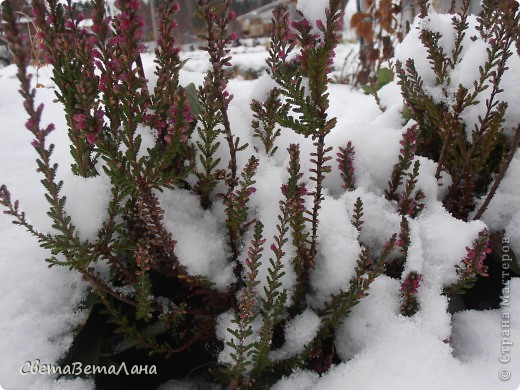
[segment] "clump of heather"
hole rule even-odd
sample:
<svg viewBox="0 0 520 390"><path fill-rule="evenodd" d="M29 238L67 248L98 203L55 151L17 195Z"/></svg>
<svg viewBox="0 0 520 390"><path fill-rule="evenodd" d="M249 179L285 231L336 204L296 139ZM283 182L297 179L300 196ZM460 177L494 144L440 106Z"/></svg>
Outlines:
<svg viewBox="0 0 520 390"><path fill-rule="evenodd" d="M426 194L419 188L420 156L433 153L438 162L437 179L447 171L455 178L447 192L446 209L465 219L475 194L471 182L476 154L484 150L477 141L490 141L484 133L498 130L504 107L488 101L488 115L475 131L473 143L463 144L464 175L456 177L452 168L458 164L448 128L441 138L431 134L438 118L429 118L422 101L426 95L411 63L397 66L406 103L416 120L403 130L401 148L381 201L393 211L397 226L375 246L365 215L370 205L356 180L357 151L353 142L344 139L335 157L344 199L357 194L345 221L357 251L352 258L352 271L339 287L320 297L314 277L326 258L323 215L329 199L324 183L332 177L330 134L336 129L337 119L330 114L330 77L343 19L342 0L330 0L322 20L292 19L287 7L276 6L267 62L269 74L276 84L264 102L251 102L251 133L260 141L254 148L240 141L230 119L231 44L238 36L230 29L237 15L230 0L197 0L198 16L203 24L201 49L209 55L209 67L200 86L184 86L179 79L183 63L175 37L179 4L164 0L161 4L155 63L156 85L152 88L145 76L141 58L143 21L138 0L115 1L118 12L113 18L105 14L105 0L92 0L94 24L91 33L79 26L82 18L72 1L33 0L34 16L41 51L52 68L58 102L64 107L74 175L86 178L103 176L110 185L110 197L101 227L90 239L83 239L67 209L49 137L55 125L42 123L43 106L36 106L29 69L30 55L8 2L5 6L5 33L15 60L37 164L45 190L53 231L45 234L32 224L6 186L0 186L0 203L17 224L28 230L50 254L47 260L51 266L65 266L81 274L90 285L89 321L106 325L106 333L99 336L100 349L96 364L107 358L120 362L122 355L135 356L142 350L160 360L177 379L196 373L234 389L265 389L282 377L302 367L322 374L339 361L335 343L336 330L370 291L372 284L384 274L401 280L401 314L411 317L421 310L418 297L424 275L414 271L402 273L415 240L413 233L425 210ZM183 259L187 252L177 240L187 226L174 226L167 208L168 197L181 193L194 202L193 216L211 217L222 236L222 265L230 270L229 283L219 284L207 275L196 274ZM254 199L264 195L257 176L276 154L282 132L292 132L311 141L309 162L296 142L286 148L286 170L275 189L276 215L267 224ZM457 282L445 288L444 294L460 293L471 287L478 276L487 276L486 255L490 253L488 229L481 230L455 271ZM312 319L313 329L299 345L290 346L286 330L303 319ZM496 190L512 157L509 149L492 187ZM451 117L453 129L461 130L457 117ZM74 359L77 348L75 344L65 359ZM482 84L493 71L484 70ZM498 94L498 82L492 81L491 88ZM455 97L477 99L461 92ZM499 56L490 50L491 63ZM433 112L453 115L453 110ZM187 366L177 370L178 361ZM400 271L390 269L398 263Z"/></svg>

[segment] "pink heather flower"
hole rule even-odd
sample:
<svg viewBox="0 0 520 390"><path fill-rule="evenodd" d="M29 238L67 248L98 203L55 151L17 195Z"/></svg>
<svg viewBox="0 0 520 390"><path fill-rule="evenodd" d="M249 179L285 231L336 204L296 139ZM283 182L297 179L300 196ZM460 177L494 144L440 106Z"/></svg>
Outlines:
<svg viewBox="0 0 520 390"><path fill-rule="evenodd" d="M273 252L277 252L277 248L276 247L274 244L271 244L270 248Z"/></svg>
<svg viewBox="0 0 520 390"><path fill-rule="evenodd" d="M96 134L92 133L87 133L86 136L87 141L91 144L95 144L97 142L97 138Z"/></svg>
<svg viewBox="0 0 520 390"><path fill-rule="evenodd" d="M420 281L422 280L422 275L412 271L406 278L404 282L402 283L401 288L401 292L408 292L412 294L416 294L420 285Z"/></svg>
<svg viewBox="0 0 520 390"><path fill-rule="evenodd" d="M105 92L107 89L108 78L107 76L103 74L100 78L99 84L99 88L101 92Z"/></svg>
<svg viewBox="0 0 520 390"><path fill-rule="evenodd" d="M29 130L31 130L35 128L36 126L36 120L35 122L34 118L29 118L25 125L25 127Z"/></svg>
<svg viewBox="0 0 520 390"><path fill-rule="evenodd" d="M81 130L85 129L86 127L86 118L84 114L74 114L72 118L76 124L76 127Z"/></svg>
<svg viewBox="0 0 520 390"><path fill-rule="evenodd" d="M319 19L316 21L316 25L318 28L319 29L323 31L325 29L324 26L324 25L321 19Z"/></svg>
<svg viewBox="0 0 520 390"><path fill-rule="evenodd" d="M48 134L54 131L55 129L55 125L52 123L51 123L47 126L46 130L46 134Z"/></svg>
<svg viewBox="0 0 520 390"><path fill-rule="evenodd" d="M250 187L248 190L248 195L250 195L256 192L257 191L255 187Z"/></svg>
<svg viewBox="0 0 520 390"><path fill-rule="evenodd" d="M232 21L236 18L236 14L237 15L235 11L230 11L229 16L229 20Z"/></svg>
<svg viewBox="0 0 520 390"><path fill-rule="evenodd" d="M40 146L40 142L38 140L34 139L31 143L31 144L34 148L38 148Z"/></svg>
<svg viewBox="0 0 520 390"><path fill-rule="evenodd" d="M343 27L343 23L344 13L343 11L337 23L337 29L341 30Z"/></svg>
<svg viewBox="0 0 520 390"><path fill-rule="evenodd" d="M72 20L67 20L65 24L65 27L68 28L72 28L74 26L74 22L73 24Z"/></svg>
<svg viewBox="0 0 520 390"><path fill-rule="evenodd" d="M405 134L403 134L403 138L400 142L400 144L405 148L401 148L400 151L401 153L405 153L406 148L409 147L410 151L410 154L414 154L416 150L416 146L415 144L416 138L414 133L413 128L411 128L407 130Z"/></svg>
<svg viewBox="0 0 520 390"><path fill-rule="evenodd" d="M234 41L238 39L238 34L236 33L232 33L230 36L230 40L233 40Z"/></svg>
<svg viewBox="0 0 520 390"><path fill-rule="evenodd" d="M174 3L172 7L172 8L174 12L178 12L180 9L180 5L178 3Z"/></svg>

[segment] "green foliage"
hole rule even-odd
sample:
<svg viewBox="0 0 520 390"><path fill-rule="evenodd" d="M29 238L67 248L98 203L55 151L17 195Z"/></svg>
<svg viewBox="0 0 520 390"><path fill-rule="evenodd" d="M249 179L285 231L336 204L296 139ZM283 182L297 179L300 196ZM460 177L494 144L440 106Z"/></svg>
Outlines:
<svg viewBox="0 0 520 390"><path fill-rule="evenodd" d="M339 167L341 177L343 181L343 188L347 190L354 190L355 186L354 167L353 162L355 155L355 150L350 140L345 148L341 147L339 148L340 152L337 155L338 169Z"/></svg>
<svg viewBox="0 0 520 390"><path fill-rule="evenodd" d="M275 140L281 133L281 129L277 128L276 117L284 117L288 115L288 104L282 105L279 99L280 92L276 87L270 91L266 101L262 103L255 100L252 101L251 106L253 113L254 120L252 122L252 126L254 133L254 137L260 138L265 149L265 153L269 156L273 156L276 152L278 148L275 144Z"/></svg>
<svg viewBox="0 0 520 390"><path fill-rule="evenodd" d="M364 214L363 211L363 203L360 197L359 196L354 204L354 211L352 221L352 225L361 233L363 221L362 218Z"/></svg>

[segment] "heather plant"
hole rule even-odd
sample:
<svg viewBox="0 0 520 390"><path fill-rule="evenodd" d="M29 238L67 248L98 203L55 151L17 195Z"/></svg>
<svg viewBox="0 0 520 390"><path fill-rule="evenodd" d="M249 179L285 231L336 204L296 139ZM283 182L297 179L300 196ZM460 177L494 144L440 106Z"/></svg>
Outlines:
<svg viewBox="0 0 520 390"><path fill-rule="evenodd" d="M475 18L469 15L469 1L465 1L459 13L451 17L451 29L453 45L449 52L445 49L446 30L436 31L431 19L438 16L430 12L428 2L420 2L418 36L427 53L434 82L426 81L425 69L417 67L414 59L408 59L404 64L397 60L396 66L398 78L405 104L406 117L415 121L403 137L399 162L394 168L388 189L384 192L387 198L398 200L398 211L403 215L399 243L402 253L406 258L410 242L409 218L415 218L424 207L421 201L425 196L419 189L412 195L420 165L417 159L411 171L413 155L424 156L436 162L437 169L435 175L439 186L444 185L448 187L443 199L444 206L454 217L465 220L481 218L496 192L517 150L520 138L520 123L510 129L504 125L508 103L500 100L503 90L501 83L518 36L519 11L517 2L487 1L483 3L483 11ZM470 247L466 247L467 255L456 268L457 281L448 286L444 286L444 293L449 295L463 294L473 287L480 278L488 276L488 266L484 264L487 254L492 252L490 245L491 236L487 229L483 229ZM470 84L457 83L453 81L457 71L463 64L465 45L484 43L486 50L485 62L479 68L478 77ZM422 276L414 270L404 276L401 290L403 315L411 315L419 309L416 295ZM404 190L399 196L394 193L404 185ZM468 38L471 30L478 34Z"/></svg>
<svg viewBox="0 0 520 390"><path fill-rule="evenodd" d="M324 19L291 21L289 11L281 5L274 10L272 34L267 62L269 74L277 85L263 102L253 100L251 133L262 142L255 152L239 139L232 127L229 108L233 98L228 87L232 66L229 46L236 37L229 27L236 16L229 0L197 0L198 14L205 24L202 49L209 54L209 68L200 87L180 85L182 62L174 34L177 3L163 1L155 59L157 83L152 90L143 70L139 1L115 1L120 13L107 18L104 0L94 0L92 33L80 27L81 16L71 1L33 0L40 50L52 68L57 99L64 107L74 175L90 179L103 175L110 183L110 196L104 221L94 237L84 240L68 212L49 137L55 126L42 124L43 106L36 106L29 70L30 53L24 45L24 35L15 22L9 3L5 2L6 32L14 56L28 120L25 126L31 133L54 231L45 234L32 224L5 186L1 187L0 202L15 222L37 238L41 246L50 251L49 265L64 266L81 273L92 291L85 305L94 305L66 360L74 361L90 322L101 322L108 326L105 334L95 334L101 350L90 362L95 364L107 357L116 361L137 348L159 357L176 379L198 372L235 389L264 388L296 369L305 368L322 374L340 360L335 350L335 332L356 305L369 294L371 285L383 274L391 275L391 263L406 264L411 244L411 226L423 211L425 194L417 185L421 165L416 157L424 150L425 138L421 120L404 130L398 159L389 178L384 201L391 205L400 219L399 231L386 237L379 249L363 242L366 206L357 195L350 218L359 249L351 277L337 290L318 300L312 275L321 260L320 217L326 194L325 179L332 174L332 149L326 141L338 122L330 113L329 82L343 14L341 0L330 0ZM196 197L201 211L218 215L225 238L225 262L232 267L232 281L222 288L206 276L191 272L180 256L178 243L169 228L163 197L179 190ZM293 142L287 149L287 175L279 191L278 212L275 226L268 227L250 203L262 188L256 188L259 168L264 160L279 154L277 139L286 130L312 141L309 172L302 171L300 146ZM455 271L458 282L444 288L446 294L458 293L472 286L477 275L486 275L485 257L489 250L489 232L482 230ZM418 293L423 276L416 270L402 271L392 275L401 279L401 313L411 317L421 308ZM356 145L347 139L336 153L340 182L347 195L356 191ZM307 338L292 346L287 329L311 323ZM413 78L402 74L403 91ZM284 279L293 273L294 285L290 289ZM152 134L154 143L146 148L144 138Z"/></svg>
<svg viewBox="0 0 520 390"><path fill-rule="evenodd" d="M431 86L424 79L425 75L416 68L414 60L410 58L404 64L398 61L396 67L405 103L410 115L417 123L417 154L433 159L437 163L436 178L440 183L444 172L451 178L444 201L445 207L459 219L480 219L494 195L517 149L520 138L520 124L514 125L512 129L503 126L508 108L507 102L501 99L503 74L508 68L508 62L518 41L519 12L517 3L506 1L487 1L483 3L483 11L476 19L476 35L468 37L470 24L469 1L465 1L460 13L452 16L453 48L448 52L441 43L446 37L440 32L428 27L430 17L427 3L422 1L418 36L426 49L435 81ZM478 78L471 85L452 82L453 73L462 64L464 46L477 41L486 45L486 61L480 66ZM483 202L477 202L483 196ZM511 137L505 136L512 133Z"/></svg>

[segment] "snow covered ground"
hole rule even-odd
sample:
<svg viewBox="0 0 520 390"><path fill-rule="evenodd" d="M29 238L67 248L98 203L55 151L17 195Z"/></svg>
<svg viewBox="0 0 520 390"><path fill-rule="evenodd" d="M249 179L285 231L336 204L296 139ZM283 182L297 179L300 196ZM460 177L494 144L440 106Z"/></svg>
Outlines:
<svg viewBox="0 0 520 390"><path fill-rule="evenodd" d="M443 286L456 280L454 265L464 257L466 250L486 222L494 229L505 228L515 250L520 253L520 189L520 158L518 154L484 220L468 223L457 220L447 213L439 200L444 189L435 183L435 163L422 157L419 185L426 194L426 208L419 218L411 223L412 242L407 271L416 270L423 275L424 280L419 291L420 311L412 318L399 315L399 280L381 276L370 289L370 295L355 307L337 333L337 353L345 361L320 377L314 373L299 371L277 383L273 389L376 390L382 389L461 390L515 390L520 384L520 279L510 282L509 306L489 311L465 311L451 315L447 313L448 299L439 293ZM359 251L356 233L349 222L355 198L362 197L365 211L362 240L376 251L399 229L400 218L393 204L382 196L399 152L401 135L406 128L401 115L403 105L398 85L391 83L380 92L382 103L388 109L382 114L373 98L344 85L332 85L330 115L338 117L338 124L326 140L335 153L350 140L356 148L356 178L358 190L344 193L338 170L334 169L325 182L326 192L321 213L319 262L312 276L314 285L319 287L313 299L318 304L332 292L348 285ZM45 375L21 375L20 370L25 361L56 362L71 344L71 330L85 318L78 306L87 288L78 275L66 269L47 269L44 250L20 228L11 224L8 216L0 216L0 386L7 390L92 389L94 383L81 379L53 382L54 377ZM13 197L18 199L32 222L45 232L52 229L46 215L46 204L35 167L30 135L24 128L25 121L14 66L0 69L0 183L8 185ZM222 209L203 212L190 194L178 190L164 193L161 200L167 208L167 223L183 253L180 257L193 272L207 276L218 285L226 286L232 278L231 269L221 267L225 252L221 230ZM73 177L67 170L70 158L62 108L55 102L49 67L34 71L43 87L38 89L38 100L45 103L43 123L54 122L57 129L50 138L57 146L54 159L62 166L59 175L65 180L65 191L69 199L68 210L85 238L93 234L101 222L107 190L106 179L82 180ZM256 180L257 191L251 200L251 207L266 226L265 237L274 237L281 183L287 179L287 146L291 143L300 143L302 172L308 172L312 141L286 130L277 141L280 150L271 161L259 152L260 165ZM241 167L259 143L252 136L250 102L252 98L263 99L272 83L265 75L256 80L233 79L228 87L234 96L230 110L232 128L250 147L238 157ZM242 70L262 70L267 52L263 46L233 49L233 63ZM205 53L195 51L182 54L189 59L182 73L182 82L200 84L207 66ZM307 325L301 320L289 331L291 343L282 354L299 345L298 327ZM154 83L152 55L144 55L146 74ZM343 45L338 49L339 70L342 58L355 46ZM500 362L501 350L513 341L507 362ZM294 283L294 276L288 271L283 284L288 288ZM188 384L172 384L162 389L190 388ZM202 236L208 244L192 250ZM506 381L499 380L499 375L506 375L506 369L513 375ZM519 113L517 104L508 118L518 118ZM226 328L228 319L223 315L220 326ZM504 312L511 318L504 328ZM402 55L408 55L414 46L410 45ZM265 277L267 270L262 268L259 274ZM305 319L316 319L311 312ZM519 97L512 92L511 100Z"/></svg>

